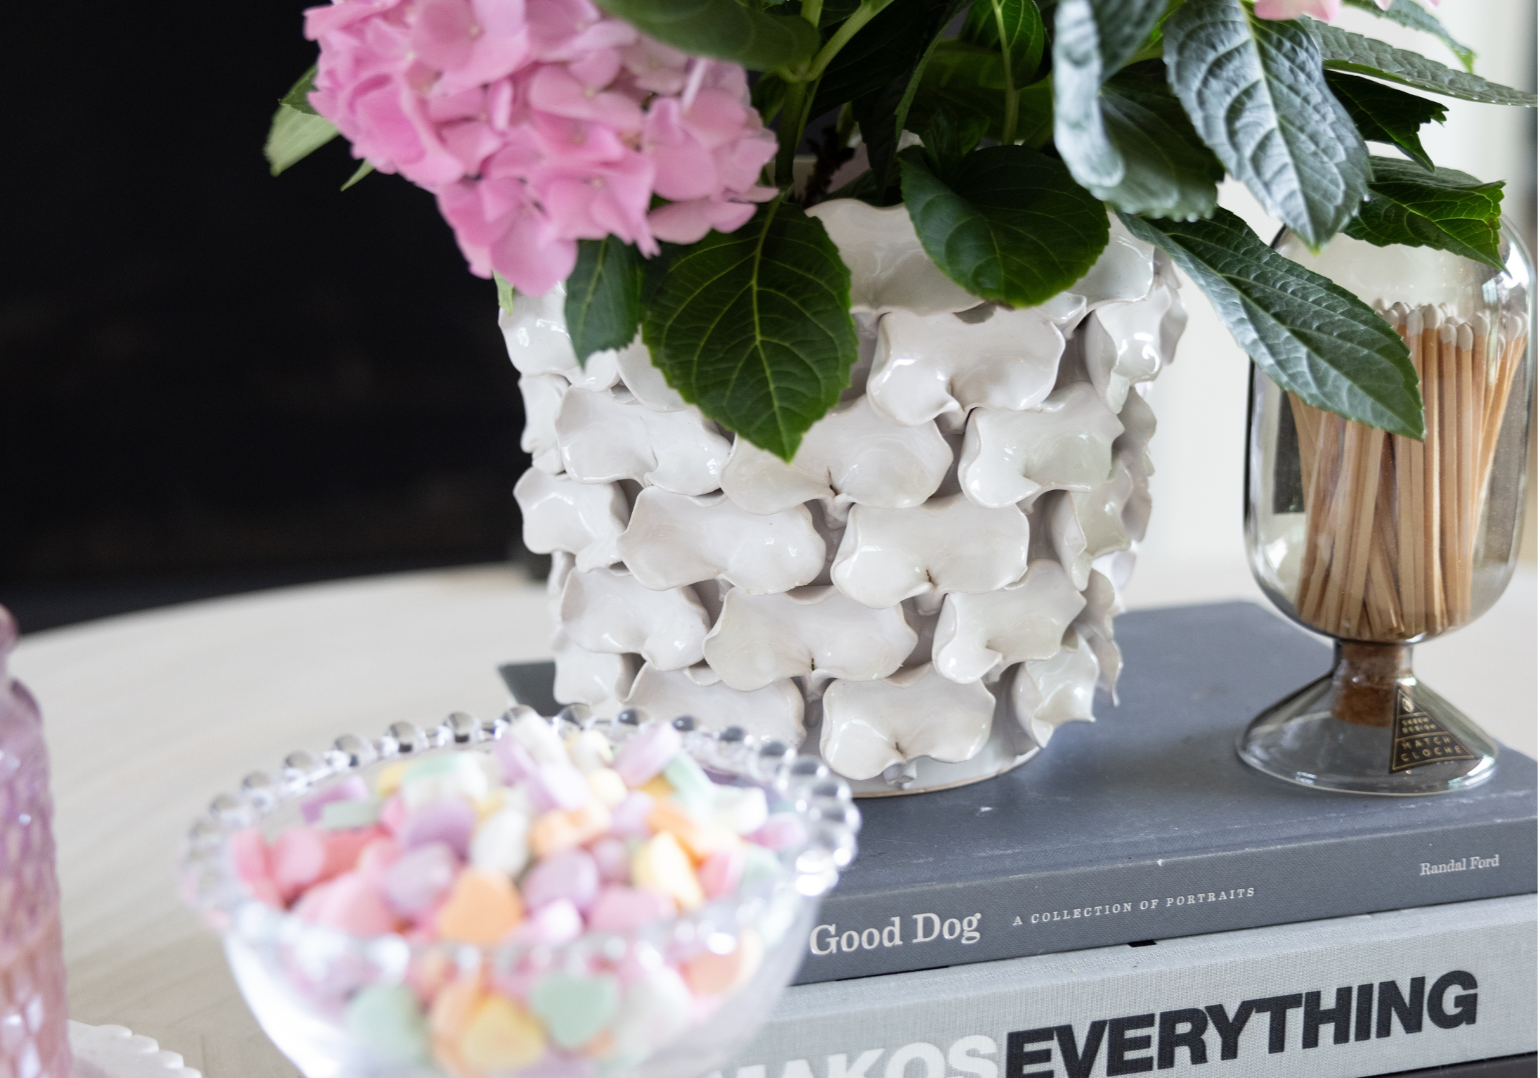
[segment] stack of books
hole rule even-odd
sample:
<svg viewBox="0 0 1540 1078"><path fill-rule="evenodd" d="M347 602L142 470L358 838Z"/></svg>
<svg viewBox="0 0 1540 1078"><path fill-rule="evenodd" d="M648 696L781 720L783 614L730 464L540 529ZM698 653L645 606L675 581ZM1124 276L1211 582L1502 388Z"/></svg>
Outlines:
<svg viewBox="0 0 1540 1078"><path fill-rule="evenodd" d="M1152 1072L1352 1078L1534 1053L1536 1047L1536 764L1504 749L1495 778L1476 789L1427 798L1369 798L1297 788L1254 772L1235 756L1234 738L1255 713L1328 669L1330 649L1255 605L1236 603L1130 613L1117 621L1125 659L1120 708L1103 702L1097 723L1062 727L1039 757L1008 775L955 790L864 800L860 855L822 907L799 975L758 1037L720 1072L720 1078L1098 1078ZM532 664L503 670L515 696L538 707L548 702L550 668ZM1487 1078L1507 1078L1498 1063L1479 1071Z"/></svg>

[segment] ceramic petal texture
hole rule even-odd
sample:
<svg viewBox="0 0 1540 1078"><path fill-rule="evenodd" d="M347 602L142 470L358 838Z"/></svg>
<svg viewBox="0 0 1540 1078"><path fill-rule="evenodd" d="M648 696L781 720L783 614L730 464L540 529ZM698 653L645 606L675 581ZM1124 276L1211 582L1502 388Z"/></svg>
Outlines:
<svg viewBox="0 0 1540 1078"><path fill-rule="evenodd" d="M1117 460L1108 481L1086 493L1064 492L1057 494L1047 514L1055 552L1076 588L1083 591L1088 585L1093 562L1106 555L1131 548L1132 540L1125 518L1125 511L1136 492L1137 484L1125 461Z"/></svg>
<svg viewBox="0 0 1540 1078"><path fill-rule="evenodd" d="M620 654L636 653L661 670L674 670L703 661L702 647L710 626L704 606L691 590L681 588L660 592L646 589L629 574L606 569L571 573L565 582L560 605L560 623L572 641L589 651Z"/></svg>
<svg viewBox="0 0 1540 1078"><path fill-rule="evenodd" d="M731 446L698 411L659 412L635 401L624 401L607 391L594 392L573 387L565 395L553 423L565 471L580 482L597 483L626 479L683 495L702 495L718 489Z"/></svg>
<svg viewBox="0 0 1540 1078"><path fill-rule="evenodd" d="M934 314L969 309L981 301L946 277L924 251L905 206L877 208L855 199L838 199L821 203L808 210L808 215L820 219L852 274L851 299L852 311L878 313L901 308L919 314Z"/></svg>
<svg viewBox="0 0 1540 1078"><path fill-rule="evenodd" d="M564 469L558 444L555 426L556 415L569 384L560 374L521 375L519 386L524 405L525 426L520 445L522 450L531 455L533 466L553 475L559 473Z"/></svg>
<svg viewBox="0 0 1540 1078"><path fill-rule="evenodd" d="M1110 476L1112 444L1124 427L1092 386L1081 381L1055 391L1037 410L1018 412L978 408L970 416L958 474L966 496L982 506L997 508L1034 498L1043 491L1055 489L1090 491Z"/></svg>
<svg viewBox="0 0 1540 1078"><path fill-rule="evenodd" d="M1121 411L1132 385L1153 380L1171 356L1162 343L1165 336L1162 327L1174 303L1181 307L1173 291L1163 284L1157 284L1146 298L1135 302L1110 304L1102 307L1088 318L1084 332L1084 358L1092 383L1113 411Z"/></svg>
<svg viewBox="0 0 1540 1078"><path fill-rule="evenodd" d="M788 677L812 675L867 681L893 674L913 650L918 637L897 606L878 611L851 601L832 587L816 587L773 595L753 595L736 588L726 594L721 615L705 641L705 659L729 687L751 692Z"/></svg>
<svg viewBox="0 0 1540 1078"><path fill-rule="evenodd" d="M620 376L614 351L597 353L590 357L586 365L579 365L565 323L565 288L561 285L541 296L515 295L512 313L500 310L498 322L512 362L521 374L560 374L573 384L592 389L604 389L614 385Z"/></svg>
<svg viewBox="0 0 1540 1078"><path fill-rule="evenodd" d="M699 667L676 671L661 671L649 664L642 667L625 701L626 706L638 709L650 717L668 720L681 715L692 715L712 730L736 725L755 735L797 744L805 735L802 721L804 706L803 694L789 678L752 692L738 692L710 672Z"/></svg>
<svg viewBox="0 0 1540 1078"><path fill-rule="evenodd" d="M684 410L691 407L677 391L669 387L661 371L652 364L649 349L639 340L617 354L617 361L620 377L631 394L645 406L657 411L671 412Z"/></svg>
<svg viewBox="0 0 1540 1078"><path fill-rule="evenodd" d="M632 655L592 652L573 643L560 628L553 641L556 675L553 691L556 698L564 702L586 704L598 714L615 715L630 691L638 671L638 660Z"/></svg>
<svg viewBox="0 0 1540 1078"><path fill-rule="evenodd" d="M857 504L891 508L913 507L927 500L944 478L952 462L952 452L934 423L906 427L875 411L868 396L829 414L810 428L790 464L738 437L722 477L722 489L738 506L757 514L778 513L813 499L840 497Z"/></svg>
<svg viewBox="0 0 1540 1078"><path fill-rule="evenodd" d="M918 756L928 756L948 763L971 759L989 736L995 704L994 695L982 684L960 686L941 677L929 663L879 681L836 681L824 691L820 752L836 771L851 778L863 779L877 776L887 768Z"/></svg>
<svg viewBox="0 0 1540 1078"><path fill-rule="evenodd" d="M638 581L657 591L722 577L735 586L756 593L779 593L813 581L824 567L825 543L814 527L809 510L804 506L769 515L752 514L740 508L723 495L694 498L673 494L654 487L643 490L633 506L630 523L618 542L619 552Z"/></svg>
<svg viewBox="0 0 1540 1078"><path fill-rule="evenodd" d="M964 413L977 406L1018 411L1040 405L1053 390L1064 345L1063 335L1050 319L1035 308L1011 311L999 310L983 321L970 324L951 314L923 316L896 309L881 319L875 359L866 392L875 408L896 422L908 425L924 423L946 413Z"/></svg>
<svg viewBox="0 0 1540 1078"><path fill-rule="evenodd" d="M627 528L626 500L618 484L581 484L563 475L550 475L537 469L529 469L521 478L513 490L523 518L523 540L527 549L537 553L568 552L575 555L576 567L584 571L619 562L618 542Z"/></svg>
<svg viewBox="0 0 1540 1078"><path fill-rule="evenodd" d="M1084 298L1086 310L1094 310L1107 303L1126 302L1140 299L1148 294L1155 279L1154 246L1134 237L1115 215L1110 215L1110 234L1108 244L1086 275L1066 290L1066 294Z"/></svg>
<svg viewBox="0 0 1540 1078"><path fill-rule="evenodd" d="M910 510L884 510L858 506L852 509L833 565L832 580L844 595L867 607L887 608L913 597L954 591L977 593L992 591L1020 579L1027 569L1030 529L1027 518L1014 504L998 509L983 508L959 494L937 499Z"/></svg>
<svg viewBox="0 0 1540 1078"><path fill-rule="evenodd" d="M934 666L943 677L959 683L971 683L1021 660L1051 658L1060 648L1065 631L1087 604L1057 561L1041 559L1032 562L1023 580L999 590L976 596L956 592L947 596L935 631Z"/></svg>
<svg viewBox="0 0 1540 1078"><path fill-rule="evenodd" d="M1120 609L1120 602L1117 590L1104 574L1093 570L1084 593L1085 607L1075 620L1074 628L1087 643L1097 658L1100 674L1100 683L1116 703L1116 684L1122 668L1121 651L1114 639L1113 618Z"/></svg>
<svg viewBox="0 0 1540 1078"><path fill-rule="evenodd" d="M1075 646L1062 649L1047 659L1023 661L1018 668L1010 690L1011 705L1018 722L1039 746L1046 746L1058 726L1069 721L1094 721L1093 706L1099 671L1098 662L1088 643L1076 634L1071 633Z"/></svg>

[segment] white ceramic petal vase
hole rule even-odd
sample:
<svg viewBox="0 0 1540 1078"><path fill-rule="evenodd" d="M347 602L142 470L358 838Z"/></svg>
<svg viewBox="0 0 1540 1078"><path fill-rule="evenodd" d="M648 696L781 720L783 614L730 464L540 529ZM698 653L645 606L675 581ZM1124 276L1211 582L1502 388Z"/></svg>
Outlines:
<svg viewBox="0 0 1540 1078"><path fill-rule="evenodd" d="M1112 221L1112 242L1086 277L1039 308L1012 311L978 300L945 278L922 251L905 209L836 199L813 207L849 266L861 354L841 403L809 431L790 465L720 429L667 385L640 342L578 365L564 326L564 293L520 298L499 318L527 404L526 448L535 464L516 487L528 549L554 555L549 589L556 634L556 699L609 715L630 707L665 718L689 712L702 722L806 744L864 795L920 792L984 779L1027 761L1064 721L1090 721L1097 684L1112 693L1122 664L1111 623L1149 515L1147 448L1155 420L1140 391L1170 359L1186 320L1170 262Z"/></svg>

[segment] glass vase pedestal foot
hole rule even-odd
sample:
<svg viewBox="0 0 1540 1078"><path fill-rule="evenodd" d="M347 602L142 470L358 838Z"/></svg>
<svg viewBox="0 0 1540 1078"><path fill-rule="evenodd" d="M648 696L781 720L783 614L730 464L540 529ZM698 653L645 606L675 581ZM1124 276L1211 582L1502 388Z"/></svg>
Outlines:
<svg viewBox="0 0 1540 1078"><path fill-rule="evenodd" d="M1499 745L1451 704L1417 680L1411 669L1411 647L1394 644L1338 642L1333 671L1274 704L1255 719L1238 738L1237 749L1243 761L1269 775L1302 785L1341 792L1402 796L1442 793L1475 786L1493 776Z"/></svg>

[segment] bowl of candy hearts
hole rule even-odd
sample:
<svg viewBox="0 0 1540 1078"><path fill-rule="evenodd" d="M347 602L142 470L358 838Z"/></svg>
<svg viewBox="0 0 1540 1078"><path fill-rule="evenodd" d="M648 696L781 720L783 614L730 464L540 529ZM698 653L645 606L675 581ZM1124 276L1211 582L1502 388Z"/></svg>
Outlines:
<svg viewBox="0 0 1540 1078"><path fill-rule="evenodd" d="M458 712L430 731L401 722L373 742L347 734L325 753L295 752L278 771L249 774L237 793L220 795L192 829L181 869L183 898L221 935L235 979L264 1031L305 1076L603 1078L700 1078L751 1037L796 969L819 902L854 855L859 819L847 785L818 760L735 728L708 732L689 717L645 724L634 711L606 720L569 707L553 721L521 706L488 723Z"/></svg>

